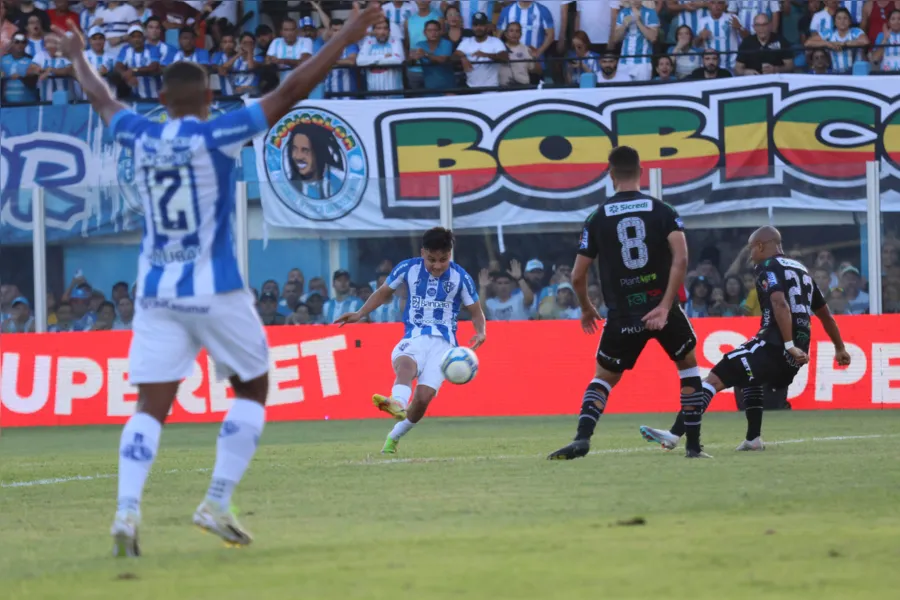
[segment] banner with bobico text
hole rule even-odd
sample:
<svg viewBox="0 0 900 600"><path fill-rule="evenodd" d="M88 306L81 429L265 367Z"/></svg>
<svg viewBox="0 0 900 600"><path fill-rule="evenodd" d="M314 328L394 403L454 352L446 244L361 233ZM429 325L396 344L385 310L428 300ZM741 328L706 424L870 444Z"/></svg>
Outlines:
<svg viewBox="0 0 900 600"><path fill-rule="evenodd" d="M136 409L136 389L128 383L128 331L57 334L4 335L0 367L0 427L122 424ZM533 321L529 322L491 322L487 343L477 352L481 363L475 380L464 386L444 385L428 413L433 416L492 416L577 415L586 382L593 376L597 338L583 334L578 321ZM389 357L403 330L400 324L367 324L339 328L335 326L272 327L267 330L271 347L268 419L274 421L383 418L371 403L372 393L387 393L394 379ZM834 348L820 327L814 327L809 366L802 369L789 389L788 399L794 409L900 409L900 346L894 333L900 329L900 315L837 317L853 364L845 369L834 364ZM625 375L609 400L608 413L675 412L679 406L679 383L676 368L657 345L650 343L633 371ZM217 382L206 354L198 356L193 374L182 383L169 422L219 422L230 406L233 394L226 382ZM697 356L704 375L722 356L757 332L758 318L709 318L692 320L699 339ZM710 410L735 410L735 397L730 391L716 396ZM470 339L471 323L462 323L459 339Z"/></svg>
<svg viewBox="0 0 900 600"><path fill-rule="evenodd" d="M392 229L419 229L433 225L439 218L438 177L453 174L455 228L464 229L500 223L508 225L582 221L596 204L612 191L606 163L609 150L616 145L633 145L641 154L646 177L650 168L662 168L665 199L687 215L771 207L777 208L864 211L866 162L881 159L884 209L900 211L900 106L893 77L777 75L646 86L543 90L400 100L309 101L300 105L256 142L259 175L270 182L261 187L265 217L270 224L287 227L365 231Z"/></svg>

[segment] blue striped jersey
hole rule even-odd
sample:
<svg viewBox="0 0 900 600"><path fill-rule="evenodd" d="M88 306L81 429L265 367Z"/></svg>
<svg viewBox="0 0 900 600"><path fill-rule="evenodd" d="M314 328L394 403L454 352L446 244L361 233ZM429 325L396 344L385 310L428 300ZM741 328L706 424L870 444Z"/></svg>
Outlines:
<svg viewBox="0 0 900 600"><path fill-rule="evenodd" d="M43 39L37 40L33 40L27 37L27 43L26 54L27 54L34 58L46 51L46 47Z"/></svg>
<svg viewBox="0 0 900 600"><path fill-rule="evenodd" d="M692 33L696 36L700 30L702 20L710 14L707 8L701 8L693 11L683 11L678 13L673 25L677 28L686 25L691 28ZM678 4L691 4L696 0L678 0Z"/></svg>
<svg viewBox="0 0 900 600"><path fill-rule="evenodd" d="M155 48L159 54L161 66L167 66L172 63L175 55L179 50L175 47L163 42L152 43L150 42L145 42L145 46Z"/></svg>
<svg viewBox="0 0 900 600"><path fill-rule="evenodd" d="M323 303L322 313L326 324L334 323L337 318L344 314L357 311L363 304L362 300L354 296L348 296L341 300L334 298L330 298Z"/></svg>
<svg viewBox="0 0 900 600"><path fill-rule="evenodd" d="M99 6L92 11L85 9L79 14L79 20L81 31L87 34L91 27L93 22L99 15L101 9Z"/></svg>
<svg viewBox="0 0 900 600"><path fill-rule="evenodd" d="M832 70L836 73L846 73L852 70L853 64L858 60L863 60L862 48L848 48L838 51L830 51L831 56ZM848 30L846 34L841 35L836 29L829 32L826 36L822 36L826 41L844 43L857 39L863 35L863 30L853 27Z"/></svg>
<svg viewBox="0 0 900 600"><path fill-rule="evenodd" d="M374 36L369 36L362 41L357 58L357 66L375 66L365 70L368 91L403 90L403 72L401 68L378 68L378 66L401 66L405 59L405 55L402 42L399 38L391 37L384 43L378 42Z"/></svg>
<svg viewBox="0 0 900 600"><path fill-rule="evenodd" d="M210 59L208 51L204 49L195 49L190 55L186 55L184 51L179 49L173 57L171 62L189 62L201 65L210 65Z"/></svg>
<svg viewBox="0 0 900 600"><path fill-rule="evenodd" d="M675 53L675 47L673 46L668 48L668 54L672 56L675 63L675 73L678 78L683 78L690 75L698 68L702 67L702 50L693 46L686 52Z"/></svg>
<svg viewBox="0 0 900 600"><path fill-rule="evenodd" d="M656 11L642 6L639 17L633 13L633 7L629 6L620 10L617 16L616 26L621 26L627 17L632 17L632 21L626 29L622 42L620 63L624 65L647 64L652 62L653 45L644 35L638 27L635 21L639 18L644 25L650 28L659 28L659 19Z"/></svg>
<svg viewBox="0 0 900 600"><path fill-rule="evenodd" d="M781 3L777 0L731 0L728 4L728 12L736 14L741 25L752 35L754 32L753 22L757 14L765 14L771 21L773 16L781 11Z"/></svg>
<svg viewBox="0 0 900 600"><path fill-rule="evenodd" d="M150 46L145 46L142 52L137 52L130 44L126 44L120 51L116 60L117 64L120 63L131 69L141 68L150 66L154 63L160 63L160 56L158 50ZM140 98L145 99L150 99L157 98L159 94L160 83L158 76L138 76L136 90Z"/></svg>
<svg viewBox="0 0 900 600"><path fill-rule="evenodd" d="M391 35L402 40L404 37L404 25L410 16L418 10L414 1L400 3L399 7L393 2L387 2L382 5L382 10L389 23Z"/></svg>
<svg viewBox="0 0 900 600"><path fill-rule="evenodd" d="M233 75L223 76L219 75L220 86L222 95L231 96L236 95L236 89L243 87L256 87L258 78L254 73L250 72L249 62L245 60L240 56L232 65L229 70L229 73L237 73ZM222 52L218 52L211 58L211 64L218 67L227 63L232 57L227 56ZM254 58L255 65L259 65L264 63L264 57L257 55Z"/></svg>
<svg viewBox="0 0 900 600"><path fill-rule="evenodd" d="M475 14L479 12L483 12L490 17L494 14L494 0L459 0L458 5L461 15L464 29L471 29L472 25L472 19Z"/></svg>
<svg viewBox="0 0 900 600"><path fill-rule="evenodd" d="M828 32L834 29L833 16L826 8L824 8L815 14L811 20L810 25L810 33L817 33L824 39Z"/></svg>
<svg viewBox="0 0 900 600"><path fill-rule="evenodd" d="M700 21L701 30L709 30L712 34L706 43L706 47L716 49L720 54L720 68L732 69L736 61L736 53L740 44L740 37L732 25L733 14L724 13L717 19L709 15Z"/></svg>
<svg viewBox="0 0 900 600"><path fill-rule="evenodd" d="M47 102L52 101L53 94L57 91L61 91L70 92L69 78L51 78L39 82L38 87L39 87L41 100ZM63 57L52 57L48 52L44 51L33 58L32 62L43 70L50 68L58 69L67 67L71 65L70 61Z"/></svg>
<svg viewBox="0 0 900 600"><path fill-rule="evenodd" d="M395 294L389 302L378 307L369 314L369 321L373 323L389 323L400 322L402 314L401 304L402 300Z"/></svg>
<svg viewBox="0 0 900 600"><path fill-rule="evenodd" d="M519 23L522 30L521 43L538 49L544 42L546 37L545 30L554 28L554 20L549 10L535 1L524 10L516 1L503 9L497 26L501 31L505 31L511 23Z"/></svg>
<svg viewBox="0 0 900 600"><path fill-rule="evenodd" d="M892 45L892 47L887 47L883 49L884 53L880 69L883 71L889 71L893 72L900 71L900 32L895 32L891 31L887 40L886 40L883 32L878 34L875 43L877 45Z"/></svg>
<svg viewBox="0 0 900 600"><path fill-rule="evenodd" d="M458 264L451 262L449 268L437 279L426 270L423 258L411 258L400 263L394 268L386 281L386 285L396 290L402 285L406 287L408 294L405 308L402 317L405 329L404 339L422 336L432 336L441 337L453 345L457 345L456 336L458 316L462 306L470 306L478 302L478 294L471 276Z"/></svg>
<svg viewBox="0 0 900 600"><path fill-rule="evenodd" d="M312 55L314 51L312 40L308 38L298 37L294 44L289 44L282 38L278 38L273 41L268 48L267 55L277 59L284 59L299 60L305 55ZM288 69L282 67L280 74L282 81L287 74Z"/></svg>
<svg viewBox="0 0 900 600"><path fill-rule="evenodd" d="M577 82L582 73L586 72L581 65L586 65L590 72L596 73L600 71L599 62L599 55L592 51L588 50L585 56L579 62L577 54L573 51L568 51L567 58L574 60L568 66L573 82Z"/></svg>
<svg viewBox="0 0 900 600"><path fill-rule="evenodd" d="M854 25L858 26L861 22L863 14L863 8L866 0L841 0L840 5L849 11Z"/></svg>
<svg viewBox="0 0 900 600"><path fill-rule="evenodd" d="M269 128L261 106L257 103L204 122L192 117L158 123L128 110L122 110L113 117L109 127L116 141L123 146L133 150L134 180L143 205L145 225L137 276L137 296L165 299L213 295L244 288L235 253L232 221L234 217L237 161L245 142Z"/></svg>
<svg viewBox="0 0 900 600"><path fill-rule="evenodd" d="M352 68L342 67L332 68L327 77L325 83L327 92L352 92L357 90L356 75L356 70ZM341 59L345 59L359 54L359 47L355 44L351 44L342 51Z"/></svg>

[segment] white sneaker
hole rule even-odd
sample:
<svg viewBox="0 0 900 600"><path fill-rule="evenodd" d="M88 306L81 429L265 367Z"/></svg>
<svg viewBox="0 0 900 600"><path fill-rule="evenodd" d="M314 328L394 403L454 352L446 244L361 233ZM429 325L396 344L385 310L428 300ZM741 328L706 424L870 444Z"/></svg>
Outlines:
<svg viewBox="0 0 900 600"><path fill-rule="evenodd" d="M138 530L140 522L140 514L136 511L120 511L116 513L111 529L111 535L114 541L113 552L114 557L140 557Z"/></svg>
<svg viewBox="0 0 900 600"><path fill-rule="evenodd" d="M224 540L227 544L235 546L244 546L252 543L252 538L249 532L244 529L230 510L224 509L214 502L204 500L198 507L193 516L193 523L203 530L215 534Z"/></svg>
<svg viewBox="0 0 900 600"><path fill-rule="evenodd" d="M677 447L680 437L667 430L656 429L641 425L640 428L640 432L642 436L647 442L654 443L658 443L666 450L671 450Z"/></svg>
<svg viewBox="0 0 900 600"><path fill-rule="evenodd" d="M761 437L756 437L755 439L750 441L744 440L741 443L737 448L736 446L736 451L761 451L765 450L765 446Z"/></svg>

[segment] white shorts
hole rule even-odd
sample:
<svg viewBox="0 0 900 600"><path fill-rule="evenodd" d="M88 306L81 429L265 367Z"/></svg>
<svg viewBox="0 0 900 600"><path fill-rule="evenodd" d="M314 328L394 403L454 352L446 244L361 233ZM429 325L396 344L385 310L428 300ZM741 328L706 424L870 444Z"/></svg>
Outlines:
<svg viewBox="0 0 900 600"><path fill-rule="evenodd" d="M402 339L393 350L391 357L392 365L399 356L407 356L413 359L417 365L417 379L418 385L424 385L438 391L445 380L441 368L441 362L444 354L453 346L442 337L432 336L420 336L414 338Z"/></svg>
<svg viewBox="0 0 900 600"><path fill-rule="evenodd" d="M245 289L213 296L171 299L139 298L136 304L129 358L129 378L132 385L179 381L192 375L195 360L201 348L205 348L216 364L216 375L219 380L237 375L241 381L249 381L265 374L269 370L268 345L262 323L255 308L252 294Z"/></svg>

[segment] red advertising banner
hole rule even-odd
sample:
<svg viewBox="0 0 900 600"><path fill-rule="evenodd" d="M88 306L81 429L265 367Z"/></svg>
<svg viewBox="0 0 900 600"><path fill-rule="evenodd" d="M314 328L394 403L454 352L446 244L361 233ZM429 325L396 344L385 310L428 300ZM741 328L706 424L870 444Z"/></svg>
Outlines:
<svg viewBox="0 0 900 600"><path fill-rule="evenodd" d="M89 333L3 335L0 347L0 427L112 424L123 422L134 412L136 394L127 377L130 332L97 332ZM593 376L598 337L583 334L577 321L540 321L536 322L489 322L487 343L479 350L480 370L474 381L464 386L444 385L429 414L435 416L504 416L577 414L585 385ZM389 354L403 333L400 324L337 326L286 326L267 329L272 352L268 420L361 419L383 416L371 405L372 393L388 393L393 380ZM900 315L841 317L837 318L853 362L848 369L835 365L833 347L820 327L814 325L810 365L802 370L788 392L794 409L879 409L900 407ZM679 406L677 369L654 342L650 344L633 372L627 374L611 395L607 412L672 412ZM211 364L204 353L196 361L194 374L182 383L169 422L215 422L228 410L233 393L227 383L210 380ZM758 318L705 318L692 321L699 338L697 356L704 374L726 353L756 332ZM716 396L710 410L735 410L734 396L729 391ZM473 331L469 322L460 326L460 341L468 340Z"/></svg>

